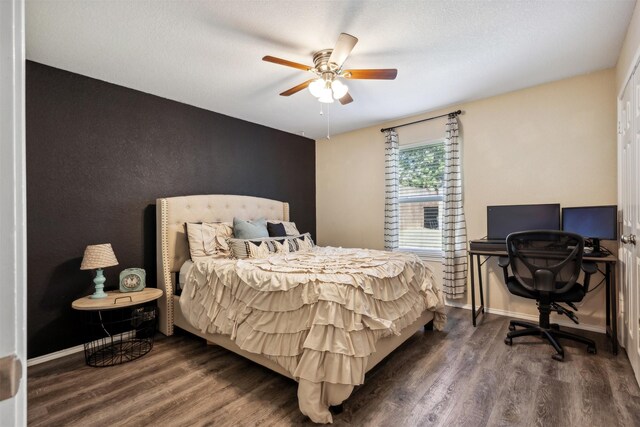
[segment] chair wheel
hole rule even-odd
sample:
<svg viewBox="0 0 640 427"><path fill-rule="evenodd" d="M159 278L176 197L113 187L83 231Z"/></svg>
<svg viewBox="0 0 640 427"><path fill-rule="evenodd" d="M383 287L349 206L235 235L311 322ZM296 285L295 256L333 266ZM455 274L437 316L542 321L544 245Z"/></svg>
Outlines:
<svg viewBox="0 0 640 427"><path fill-rule="evenodd" d="M507 337L507 338L504 339L504 343L507 345L512 346L512 338Z"/></svg>
<svg viewBox="0 0 640 427"><path fill-rule="evenodd" d="M516 329L515 325L511 325L511 323L508 328L511 331L515 331Z"/></svg>
<svg viewBox="0 0 640 427"><path fill-rule="evenodd" d="M564 359L564 355L559 353L557 353L552 356L553 359L559 361L563 361Z"/></svg>
<svg viewBox="0 0 640 427"><path fill-rule="evenodd" d="M596 354L597 352L596 347L594 346L588 346L587 349L588 353L592 354Z"/></svg>

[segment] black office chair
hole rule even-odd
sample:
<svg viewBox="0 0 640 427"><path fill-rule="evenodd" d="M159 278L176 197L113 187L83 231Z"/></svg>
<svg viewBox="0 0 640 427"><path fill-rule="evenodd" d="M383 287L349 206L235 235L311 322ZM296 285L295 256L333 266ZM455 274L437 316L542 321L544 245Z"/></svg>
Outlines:
<svg viewBox="0 0 640 427"><path fill-rule="evenodd" d="M577 324L577 318L571 309L578 311L573 303L582 301L588 290L590 276L598 270L594 263L583 262L584 241L582 237L573 233L547 230L512 232L507 238L508 258L501 257L498 264L503 268L506 285L511 293L522 297L536 300L539 311L539 324L515 320L511 320L505 343L511 346L515 337L538 335L547 339L557 352L551 357L562 362L564 358L564 351L558 340L560 338L572 340L586 344L589 353L596 353L595 341L560 330L558 324L550 324L550 315L552 311L566 315ZM581 270L585 273L583 284L577 283ZM512 275L508 275L508 267L511 267ZM567 304L570 308L563 307L560 303ZM518 326L526 329L516 330Z"/></svg>

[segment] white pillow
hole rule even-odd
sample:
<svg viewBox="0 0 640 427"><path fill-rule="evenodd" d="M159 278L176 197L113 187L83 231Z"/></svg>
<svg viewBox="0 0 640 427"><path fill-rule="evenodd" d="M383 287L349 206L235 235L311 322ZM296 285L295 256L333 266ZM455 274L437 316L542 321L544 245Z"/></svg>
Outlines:
<svg viewBox="0 0 640 427"><path fill-rule="evenodd" d="M195 261L216 256L220 256L227 257L232 255L226 239L233 237L233 229L232 224L228 222L222 223L187 223L186 225L191 259Z"/></svg>

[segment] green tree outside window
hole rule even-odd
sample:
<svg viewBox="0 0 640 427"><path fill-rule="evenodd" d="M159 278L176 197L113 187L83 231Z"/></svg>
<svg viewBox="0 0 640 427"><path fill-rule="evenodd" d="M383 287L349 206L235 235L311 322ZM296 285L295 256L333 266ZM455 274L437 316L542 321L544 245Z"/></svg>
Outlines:
<svg viewBox="0 0 640 427"><path fill-rule="evenodd" d="M399 181L400 185L404 187L423 188L436 193L441 188L443 183L445 163L444 154L444 143L423 146L419 148L413 149L400 150L399 157L400 174Z"/></svg>

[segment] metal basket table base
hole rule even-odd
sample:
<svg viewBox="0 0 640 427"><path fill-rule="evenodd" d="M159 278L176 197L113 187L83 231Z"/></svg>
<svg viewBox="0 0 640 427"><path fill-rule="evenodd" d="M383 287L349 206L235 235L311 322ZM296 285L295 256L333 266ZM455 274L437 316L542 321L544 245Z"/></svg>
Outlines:
<svg viewBox="0 0 640 427"><path fill-rule="evenodd" d="M95 367L113 366L135 360L146 354L153 348L155 332L157 325L158 309L154 305L145 307L125 308L114 310L102 310L89 312L90 319L87 323L89 337L84 346L86 364Z"/></svg>

